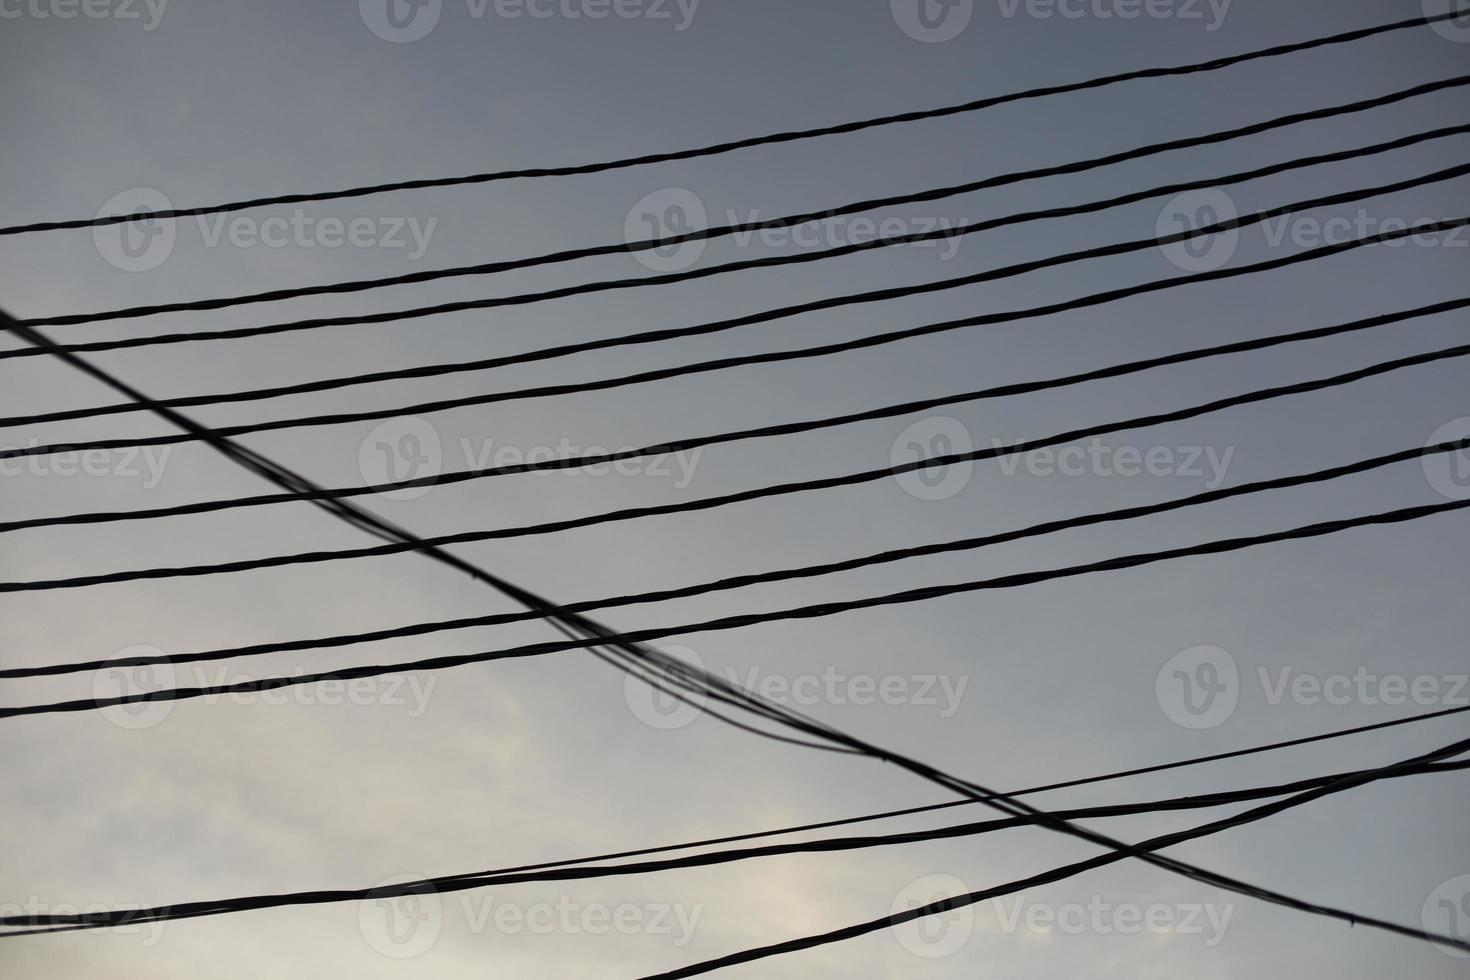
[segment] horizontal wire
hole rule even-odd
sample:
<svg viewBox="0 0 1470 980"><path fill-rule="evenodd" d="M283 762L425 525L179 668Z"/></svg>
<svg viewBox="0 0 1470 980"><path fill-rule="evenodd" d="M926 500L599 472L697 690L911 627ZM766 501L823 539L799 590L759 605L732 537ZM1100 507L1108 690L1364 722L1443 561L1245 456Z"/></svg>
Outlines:
<svg viewBox="0 0 1470 980"><path fill-rule="evenodd" d="M1006 589L1104 572L1124 570L1182 558L1222 554L1273 543L1321 537L1356 528L1391 525L1443 515L1470 508L1470 499L1413 507L1312 524L1265 534L1217 540L1180 548L1136 554L1079 565L920 588L858 599L840 600L759 613L730 616L697 623L594 636L590 638L546 642L481 653L447 655L408 662L340 668L322 672L248 680L230 684L169 689L107 698L91 698L51 703L0 707L0 719L46 714L96 710L131 703L182 700L210 696L267 691L287 687L420 670L437 670L500 660L526 658L605 645L609 641L640 643L688 634L733 630L766 623L822 618L858 610L919 602L979 591Z"/></svg>
<svg viewBox="0 0 1470 980"><path fill-rule="evenodd" d="M857 837L831 838L700 853L672 859L600 866L589 863L611 859L606 856L560 861L535 866L452 875L363 889L324 889L88 913L15 914L0 916L0 928L25 927L23 931L0 931L0 938L93 928L109 928L266 909L386 899L419 894L446 894L491 886L595 879L719 865L756 858L814 853L830 853L981 835L1038 824L1039 817L1015 815L924 830ZM1069 820L1104 818L1203 809L1288 795L1378 770L1362 770L1251 788L1125 804L1107 804L1050 811L1053 817ZM1393 768L1392 778L1455 772L1470 768L1470 760ZM705 845L701 843L648 849L654 853ZM1037 793L1030 790L1005 794L1012 797ZM976 804L979 800L960 800L957 804Z"/></svg>
<svg viewBox="0 0 1470 980"><path fill-rule="evenodd" d="M1243 63L1359 41L1380 35L1450 21L1462 14L1452 11L1443 14L1417 17L1227 56L1193 64L1127 71L1076 82L1049 85L975 100L951 106L888 115L817 128L781 132L683 150L642 155L589 164L476 173L454 177L415 179L320 192L269 196L191 208L99 216L87 219L44 221L0 227L0 235L14 235L42 231L95 227L144 219L165 219L227 212L269 206L342 199L406 190L482 183L523 178L588 174L721 154L757 146L779 144L818 137L852 133L871 128L973 112L1008 103L1099 88L1130 81L1210 72Z"/></svg>
<svg viewBox="0 0 1470 980"><path fill-rule="evenodd" d="M891 550L836 561L758 572L649 592L630 594L563 604L568 612L582 613L676 600L759 585L817 577L921 557L973 550L1074 529L1157 515L1258 493L1320 483L1434 455L1470 450L1470 438L1401 451L1314 471L1209 490L1181 498L1039 523L1001 532ZM0 669L0 679L50 676L106 669L161 664L177 665L268 654L330 648L479 627L506 625L536 620L541 617L530 611L494 614L402 626L367 632L258 644L172 655L160 654Z"/></svg>
<svg viewBox="0 0 1470 980"><path fill-rule="evenodd" d="M1146 189L1084 204L1019 213L942 230L945 236L965 235L1042 219L1078 216L1157 197L1199 189L1223 187L1287 171L1369 156L1443 138L1470 133L1470 123L1423 132L1368 146L1297 159L1238 173ZM158 399L160 404L176 408L257 401L406 379L419 379L479 371L501 366L500 358L481 359L394 369L261 388ZM144 412L146 408L131 402L0 418L0 428ZM918 241L940 237L935 231L895 237L883 244ZM578 386L557 386L552 392L588 390ZM685 371L675 368L680 374L658 373L652 379L679 376ZM15 350L43 354L41 348L19 348ZM828 251L813 254L827 258L836 253ZM538 397L528 393L516 397ZM872 243L861 243L862 247L871 247Z"/></svg>
<svg viewBox="0 0 1470 980"><path fill-rule="evenodd" d="M1412 367L1470 356L1470 343L1390 360L1336 375L1256 390L1180 409L1076 429L1039 440L995 446L830 477L763 486L717 496L619 510L531 525L450 534L348 549L325 550L197 565L147 568L45 580L0 582L0 593L37 592L137 581L210 576L281 567L387 556L453 545L559 532L596 525L706 510L767 498L857 485L925 469L1005 456L1110 433L1188 419L1239 406L1338 387Z"/></svg>
<svg viewBox="0 0 1470 980"><path fill-rule="evenodd" d="M393 286L423 283L451 278L490 275L603 256L669 248L692 242L779 229L876 209L923 203L1046 177L1076 174L1179 150L1212 145L1291 126L1367 111L1470 84L1470 74L1413 86L1381 96L1293 114L1219 132L1156 143L1076 162L1008 173L969 182L846 204L823 210L696 230L675 236L563 250L537 256L318 285L285 288L206 299L142 305L83 314L67 314L21 320L31 326L75 325L180 312L201 312L322 295L339 295ZM881 237L867 242L847 244L823 251L777 255L755 260L755 265L737 263L623 281L630 286L668 284L741 270L810 262L903 244L942 240L970 234L983 228L971 225Z"/></svg>

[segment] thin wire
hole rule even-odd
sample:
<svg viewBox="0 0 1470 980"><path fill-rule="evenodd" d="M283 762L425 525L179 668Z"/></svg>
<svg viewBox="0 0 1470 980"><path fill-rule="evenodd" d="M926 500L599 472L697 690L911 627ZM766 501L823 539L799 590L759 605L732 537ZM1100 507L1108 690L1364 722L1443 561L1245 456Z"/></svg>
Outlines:
<svg viewBox="0 0 1470 980"><path fill-rule="evenodd" d="M1106 87L1129 81L1211 72L1242 63L1348 43L1385 34L1453 20L1463 12L1453 11L1438 15L1417 17L1298 42L1289 43L1187 65L1136 70L1098 77L1089 80L1044 86L935 109L912 111L812 129L788 131L678 151L649 154L592 164L479 173L462 176L409 180L321 192L269 196L192 208L100 216L87 219L44 221L0 228L0 236L44 231L83 228L148 219L170 219L287 204L333 200L406 190L482 183L523 178L588 174L721 154L753 147L855 132L871 128L978 111L996 106L1054 95Z"/></svg>
<svg viewBox="0 0 1470 980"><path fill-rule="evenodd" d="M1217 144L1304 123L1367 111L1470 84L1470 74L1413 86L1378 97L1273 118L1266 121L1213 133L1151 144L1077 162L1008 173L964 183L860 201L816 211L695 230L678 235L562 250L535 256L325 284L268 290L207 299L143 305L84 314L66 314L21 321L33 326L71 325L189 311L201 312L322 295L339 295L389 287L473 276L491 275L604 256L670 248L693 242L780 229L866 211L928 202L1054 176L1076 174L1175 151ZM733 264L649 279L653 283L664 284L751 268L763 268L818 261L887 247L961 237L1015 222L984 222L888 236L820 251L777 255L756 260L756 265ZM1227 185L1317 164L1349 160L1465 131L1457 126L1433 136L1413 136L1372 148L1320 155L1222 179ZM1211 185L1212 181L1195 181L1130 197L1131 201ZM1060 215L1090 213L1086 210L1059 209Z"/></svg>
<svg viewBox="0 0 1470 980"><path fill-rule="evenodd" d="M1242 496L1329 481L1395 464L1434 455L1470 450L1470 438L1397 452L1316 471L1241 484L1156 503L1049 521L1001 532L880 552L831 562L759 572L661 590L563 604L568 612L582 613L682 599L753 586L817 577L920 557L972 550L1089 526L1151 516ZM367 632L260 644L173 655L159 654L24 667L0 668L0 679L17 679L138 666L169 664L174 665L336 647L464 629L524 622L540 618L536 612L505 613L409 625Z"/></svg>
<svg viewBox="0 0 1470 980"><path fill-rule="evenodd" d="M774 497L854 486L921 470L1006 456L1122 431L1189 419L1236 407L1347 385L1409 368L1470 356L1470 343L1381 362L1333 376L1257 390L1180 409L1080 428L1037 440L932 457L837 476L768 485L715 496L612 511L532 525L481 530L389 542L375 546L321 550L197 565L152 567L40 580L0 582L0 594L82 588L136 581L202 577L300 565L383 557L445 546L552 533L598 525L707 510ZM312 488L313 502L321 503L323 487Z"/></svg>

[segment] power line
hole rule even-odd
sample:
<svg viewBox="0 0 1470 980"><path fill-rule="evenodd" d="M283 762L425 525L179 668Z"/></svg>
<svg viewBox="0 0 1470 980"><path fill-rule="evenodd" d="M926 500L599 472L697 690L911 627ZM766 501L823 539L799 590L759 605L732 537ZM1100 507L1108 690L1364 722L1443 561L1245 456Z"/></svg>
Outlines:
<svg viewBox="0 0 1470 980"><path fill-rule="evenodd" d="M1398 229L1324 246L1241 267L1225 268L1165 279L1010 314L974 317L883 336L899 339L964 327L1057 313L1184 285L1222 280L1256 272L1279 269L1381 243L1457 229L1470 223L1469 217L1424 224L1416 229ZM476 362L477 369L529 363L585 352L683 337L700 336L856 303L879 302L932 291L921 285L832 298L689 326L645 331L619 337L594 339ZM238 328L208 332L191 331L125 339L54 345L58 352L75 354L200 341L235 339L277 332L282 328L290 330L392 320L397 314L373 315L366 317L306 320L292 323ZM21 453L11 449L0 453L0 458ZM950 289L950 281L943 281L935 290Z"/></svg>
<svg viewBox="0 0 1470 980"><path fill-rule="evenodd" d="M269 290L208 299L144 305L85 314L67 314L21 321L34 326L72 325L179 312L200 312L322 295L340 295L393 286L502 273L604 256L667 248L691 242L790 227L876 209L928 202L1046 177L1075 174L1180 150L1212 145L1303 123L1358 113L1470 84L1470 74L1406 88L1383 96L1277 117L1266 121L1209 134L1151 144L1077 162L1008 173L969 182L850 203L822 210L708 228L672 236L555 251L537 256L318 285ZM756 266L735 264L650 278L652 282L663 284L747 269L811 262L892 246L960 237L1000 225L989 222L889 236L821 251L765 257ZM1310 163L1296 162L1264 168L1235 179L1222 179L1231 184L1319 163L1347 160L1422 141L1418 136L1370 150L1324 155ZM1208 180L1158 190L1133 200L1210 185ZM1465 130L1458 126L1439 135L1455 135ZM1067 209L1058 215L1089 213Z"/></svg>
<svg viewBox="0 0 1470 980"><path fill-rule="evenodd" d="M125 704L193 699L208 696L253 693L332 680L346 680L408 671L444 669L499 660L526 658L597 646L612 639L639 644L687 634L733 630L761 624L828 617L857 610L917 602L980 591L1005 589L1104 572L1119 571L1182 558L1223 554L1267 544L1321 537L1356 528L1404 523L1470 508L1470 498L1323 522L1265 534L1216 540L1186 547L1124 556L1090 563L943 585L929 586L876 596L827 602L759 613L735 615L691 624L601 635L595 638L545 642L480 653L447 655L416 661L340 668L316 673L255 679L220 685L167 689L139 694L17 706L0 707L0 719L33 715L96 710Z"/></svg>
<svg viewBox="0 0 1470 980"><path fill-rule="evenodd" d="M683 599L753 586L816 577L915 558L978 549L1085 527L1157 515L1233 498L1330 481L1411 460L1470 449L1470 437L1457 441L1402 451L1315 471L1220 488L1172 500L1039 523L1001 532L886 551L830 562L764 571L666 589L563 604L569 612L583 613ZM115 668L163 664L174 665L353 645L479 627L506 625L539 619L535 612L504 613L417 624L359 633L260 644L172 655L151 655L0 669L0 680L50 676Z"/></svg>
<svg viewBox="0 0 1470 980"><path fill-rule="evenodd" d="M1113 852L1000 886L942 900L857 925L711 959L690 966L646 977L642 980L678 980L773 956L835 943L897 925L1065 879L1121 860L1128 855ZM1138 849L1157 850L1254 822L1336 792L1340 792L1383 778L1400 767L1388 767L1338 779L1318 788L1185 831L1158 836L1138 844ZM1466 740L1399 765L1405 767L1419 766L1424 760L1470 749L1470 740ZM1330 914L1350 922L1361 921L1350 914L1322 906L1282 902L1315 914ZM1428 931L1377 921L1373 925L1412 938L1429 939ZM1470 950L1470 942L1453 937L1437 937L1434 941Z"/></svg>
<svg viewBox="0 0 1470 980"><path fill-rule="evenodd" d="M1470 163L1395 182L1297 202L1165 236L1153 237L1071 252L958 277L817 300L738 318L733 322L744 325L845 306L910 297L1004 279L1085 260L1123 255L1238 229L1298 211L1327 207L1452 180L1470 173ZM336 326L391 322L463 311L528 305L567 297L674 282L730 271L735 264L630 280L603 280L520 294L442 303L398 311L313 318L248 327L183 334L195 342L269 335ZM1428 221L1414 229L1398 229L1413 234L1431 234L1457 225ZM685 329L685 335L714 332L708 325ZM765 262L776 257L749 261ZM26 321L31 326L43 321Z"/></svg>
<svg viewBox="0 0 1470 980"><path fill-rule="evenodd" d="M1333 376L1257 390L1181 409L1076 429L1039 440L920 459L911 462L830 477L763 486L722 495L600 513L534 525L455 533L366 547L316 551L196 565L147 568L54 579L0 583L0 593L48 591L135 581L207 576L297 565L387 556L419 550L425 544L436 547L551 533L615 522L707 510L760 499L861 484L924 469L1003 456L1121 431L1188 419L1234 407L1346 385L1407 368L1470 355L1470 343L1391 360ZM324 488L314 487L309 491L314 502L324 500Z"/></svg>
<svg viewBox="0 0 1470 980"><path fill-rule="evenodd" d="M1302 159L1230 175L1140 191L1087 204L1010 215L954 229L942 229L947 234L966 234L1045 218L1073 216L1187 190L1228 186L1272 173L1320 164L1327 160L1352 159L1447 136L1470 133L1470 123L1416 134L1386 143ZM176 408L266 400L285 396L320 392L396 380L428 378L480 370L499 365L499 358L386 370L284 385L230 392L159 399L160 403ZM132 402L0 418L0 426L20 426L142 412L146 410ZM683 369L667 369L663 372L639 374L633 377L654 380L686 373ZM580 386L554 386L551 392L590 390ZM937 237L933 231L902 237L907 240ZM46 353L38 348L17 348L19 352ZM861 243L858 247L871 247L872 243ZM834 253L815 253L826 256Z"/></svg>
<svg viewBox="0 0 1470 980"><path fill-rule="evenodd" d="M831 853L982 835L1037 824L1037 817L1017 816L970 822L920 831L825 839L706 852L665 860L595 866L592 862L614 859L615 855L566 860L525 867L444 876L367 889L323 889L285 894L261 895L93 913L60 913L0 916L0 927L25 931L0 931L0 939L43 933L124 926L267 909L383 899L424 893L445 894L493 886L595 879L719 865L758 858L817 853ZM1383 768L1307 778L1288 783L1145 802L1088 806L1051 811L1052 816L1068 820L1108 818L1165 812L1179 812L1278 797L1322 787L1342 779L1380 772ZM1458 772L1470 767L1470 760L1391 767L1383 778ZM646 851L665 852L715 843L660 846ZM947 805L971 805L980 801L965 799ZM1036 790L1007 793L1011 797L1035 794Z"/></svg>
<svg viewBox="0 0 1470 980"><path fill-rule="evenodd" d="M912 401L832 417L744 429L703 436L674 439L621 451L430 475L389 484L333 488L320 492L328 498L344 498L411 488L452 485L472 480L534 472L554 472L700 449L713 445L798 434L838 426L894 417L975 400L1006 397L1126 376L1161 367L1345 334L1470 308L1470 296L1325 327L1320 327L1154 357L1048 379L1006 384L950 395ZM156 519L316 499L317 494L278 493L128 511L92 512L0 522L0 533L55 526L80 525ZM693 373L696 368L711 370L752 363L749 357L714 360L667 370ZM776 352L758 357L813 356L827 347ZM647 372L629 378L649 377Z"/></svg>
<svg viewBox="0 0 1470 980"><path fill-rule="evenodd" d="M935 109L919 110L816 128L782 132L688 149L616 159L600 163L479 173L455 177L421 179L369 185L331 191L262 197L193 208L101 216L87 219L44 221L0 228L0 236L44 231L93 227L149 219L169 219L279 205L343 199L404 190L442 187L538 177L581 175L722 154L747 148L850 133L877 127L967 113L1026 100L1105 87L1129 81L1212 72L1238 64L1358 41L1389 33L1449 21L1461 15L1454 11L1438 15L1418 17L1180 66L1143 69L1102 76L1083 81L1039 87Z"/></svg>

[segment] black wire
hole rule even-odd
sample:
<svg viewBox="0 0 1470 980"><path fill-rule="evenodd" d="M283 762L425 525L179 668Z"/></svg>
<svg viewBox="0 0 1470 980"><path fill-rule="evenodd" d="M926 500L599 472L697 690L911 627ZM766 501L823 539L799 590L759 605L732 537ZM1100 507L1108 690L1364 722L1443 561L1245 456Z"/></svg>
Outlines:
<svg viewBox="0 0 1470 980"><path fill-rule="evenodd" d="M947 279L828 298L736 318L717 328L710 324L678 329L682 335L696 335L805 313L926 294L1008 278L1085 260L1123 255L1242 228L1294 212L1337 205L1451 180L1470 173L1470 163L1404 180L1293 203L1173 234L1077 251ZM340 325L389 322L467 310L527 305L577 295L646 286L728 271L733 265L631 280L603 280L523 294L444 303L405 310L310 319L208 332L193 332L184 335L195 341L267 335ZM1459 226L1455 223L1427 222L1415 228L1399 229L1397 237L1426 234ZM22 321L32 326L46 321Z"/></svg>
<svg viewBox="0 0 1470 980"><path fill-rule="evenodd" d="M1156 515L1232 498L1328 481L1431 455L1470 450L1470 438L1407 450L1311 472L1251 482L1156 503L1044 522L1002 532L887 551L825 563L758 572L667 589L564 604L566 611L581 613L688 598L752 586L816 577L915 558L977 549L1078 528ZM157 664L175 665L277 653L338 647L477 627L507 625L541 618L534 612L516 612L416 624L368 632L252 645L173 655L162 654L24 667L0 668L0 679L15 679Z"/></svg>
<svg viewBox="0 0 1470 980"><path fill-rule="evenodd" d="M831 853L988 834L1039 823L1036 817L1022 816L976 821L919 831L824 839L700 853L679 858L614 865L590 865L622 855L605 855L530 866L444 876L366 889L327 889L165 905L148 908L71 914L0 915L0 928L26 927L24 931L0 931L0 938L93 928L108 928L265 909L394 898L412 894L445 894L492 886L594 879L718 865L757 858L812 853ZM1200 809L1283 796L1321 787L1336 781L1380 771L1376 769L1307 778L1287 783L1134 803L1099 805L1052 811L1055 817L1068 820L1105 818ZM1456 772L1470 767L1470 761L1392 767L1384 778ZM716 843L701 842L648 849L656 853ZM1036 791L1019 791L1006 796L1030 795ZM977 800L960 800L958 805L973 804Z"/></svg>
<svg viewBox="0 0 1470 980"><path fill-rule="evenodd" d="M922 203L1047 177L1075 174L1174 151L1216 144L1295 125L1361 112L1470 84L1470 75L1462 75L1350 103L1278 117L1266 121L1209 134L1161 142L1076 162L1002 174L984 179L881 198L863 200L822 210L697 230L675 236L562 250L537 256L318 285L269 290L208 299L144 305L85 314L68 314L21 321L34 326L70 325L188 311L199 312L322 295L334 295L454 278L495 274L610 255L668 248L689 242L790 227L876 209ZM820 251L769 256L747 264L737 263L649 278L650 283L664 284L753 268L762 268L817 261L898 245L949 239L1015 223L1007 220L887 236ZM1223 178L1220 183L1231 184L1314 165L1353 159L1465 131L1465 127L1452 127L1431 136L1413 136L1368 149L1341 152L1265 167L1240 176ZM1107 206L1213 185L1214 181L1197 181L1130 196ZM1057 210L1056 216L1087 213L1102 207Z"/></svg>
<svg viewBox="0 0 1470 980"><path fill-rule="evenodd" d="M675 970L645 977L641 980L679 980L752 961L835 943L932 915L950 911L990 899L1056 882L1121 860L1128 855L1113 852L1010 883L946 899L853 926L718 957ZM1155 837L1136 845L1142 850L1154 851L1248 824L1335 793L1351 789L1423 763L1420 759L1348 776L1300 794L1191 829ZM1433 936L1427 931L1357 916L1322 906L1279 897L1282 903L1316 914L1330 914L1347 921L1371 925L1413 938L1426 939L1470 950L1470 942L1454 937ZM1470 749L1470 741L1464 741L1430 754L1436 758L1448 751Z"/></svg>
<svg viewBox="0 0 1470 980"><path fill-rule="evenodd" d="M1108 75L1082 81L1034 88L945 107L894 114L813 129L788 131L678 151L649 154L592 164L479 173L455 177L410 180L322 192L270 196L199 207L68 220L37 222L0 228L0 236L42 231L83 228L148 219L168 219L278 205L342 199L403 190L441 187L535 177L587 174L721 154L746 148L856 132L870 128L972 112L1004 104L1054 95L1100 88L1128 81L1210 72L1238 64L1366 39L1382 34L1448 21L1461 15L1456 11L1432 16L1423 16L1180 66L1151 68Z"/></svg>
<svg viewBox="0 0 1470 980"><path fill-rule="evenodd" d="M344 680L417 670L435 670L506 659L533 657L596 646L611 639L638 644L693 633L734 630L767 623L828 617L856 610L911 603L979 591L1005 589L1103 572L1118 571L1181 558L1223 554L1266 544L1326 536L1354 528L1402 523L1470 508L1470 499L1397 509L1381 513L1317 523L1259 535L1217 540L1175 549L1124 556L1091 563L943 585L929 586L876 596L820 603L761 613L730 616L697 623L608 634L596 638L545 642L480 653L447 655L410 662L338 668L322 672L247 680L223 685L168 689L131 695L18 706L0 707L0 719L31 715L94 710L131 703L182 700L214 695L260 692L330 680Z"/></svg>
<svg viewBox="0 0 1470 980"><path fill-rule="evenodd" d="M442 563L464 571L531 609L540 610L549 623L568 636L587 635L568 641L583 648L615 647L638 659L679 669L669 673L701 680L709 691L789 728L859 752L878 761L888 762L961 795L980 797L985 804L1005 814L1036 816L1039 826L1104 847L1121 858L1134 857L1183 876L1296 909L1428 939L1437 938L1421 931L1411 932L1395 924L1308 903L1171 858L1167 858L1057 818L1014 799L1003 798L978 783L960 779L914 759L879 748L790 709L781 708L699 668L690 667L665 654L636 644L632 637L567 611L530 592L418 539L418 548ZM313 489L309 480L214 433L207 433L212 445L229 458L288 489ZM34 329L11 323L11 328L32 344L48 347L64 361L131 398L147 402L150 398L112 375L69 354L56 351L51 341ZM318 506L379 537L413 540L412 534L352 505L336 501L317 502ZM198 423L154 402L155 413L183 428L203 429ZM1412 509L1358 520L1376 523L1410 519ZM1326 532L1319 528L1296 529L1295 536ZM1418 508L1418 518L1447 508Z"/></svg>
<svg viewBox="0 0 1470 980"><path fill-rule="evenodd" d="M1264 337L1134 361L1050 379L1001 385L962 393L907 402L838 416L665 441L653 445L601 454L536 461L482 469L444 473L388 484L344 487L320 491L326 498L345 498L411 488L452 485L473 480L531 472L552 472L688 451L719 444L803 433L860 422L883 419L970 401L1018 395L1129 375L1160 367L1371 329L1470 307L1470 296L1339 324ZM258 495L129 511L94 512L0 522L0 533L54 526L96 524L210 513L239 508L319 499L317 492ZM748 357L721 359L673 369L685 372L748 364L760 358L783 358L826 352L827 346Z"/></svg>
<svg viewBox="0 0 1470 980"><path fill-rule="evenodd" d="M1416 229L1401 229L1325 246L1248 265L1164 279L1014 313L983 315L881 336L891 341L959 328L1057 313L1184 285L1228 279L1257 272L1283 268L1375 244L1389 242L1416 235L1448 231L1470 224L1470 219L1464 218L1436 222ZM528 363L585 352L635 344L653 343L677 337L700 336L853 303L877 302L925 292L927 288L921 285L817 301L699 325L646 331L617 337L589 340L477 362L477 369ZM86 353L202 340L233 339L277 331L278 324L210 332L186 332L116 340L53 345L61 353ZM336 325L339 321L312 320L283 325L290 329ZM341 323L378 322L394 318L398 314L383 314L368 318L341 318ZM868 338L851 342L856 346L868 346ZM17 451L0 452L0 458L21 453ZM947 280L935 288L950 288Z"/></svg>
<svg viewBox="0 0 1470 980"><path fill-rule="evenodd" d="M1226 186L1289 169L1315 165L1329 159L1350 159L1446 136L1470 133L1470 124L1463 124L1357 149L1278 164L1248 172L1146 190L1083 205L1014 214L953 229L943 229L945 234L967 234L1044 218L1074 216L1185 190ZM396 380L427 378L482 370L499 365L500 358L473 360L365 373L278 386L210 394L158 399L159 403L176 408L256 401L292 395L320 392ZM146 410L135 403L126 403L0 418L0 427L28 425L140 412ZM681 367L635 375L621 383L631 384L713 369L698 364L692 368ZM584 386L558 386L505 395L501 399L538 397L542 391L552 394L599 389L612 386L611 382ZM908 241L937 237L934 232L900 237ZM46 353L39 348L17 348L17 352ZM829 251L816 254L826 258L838 253ZM854 247L872 247L872 241ZM877 240L886 245L898 240Z"/></svg>
<svg viewBox="0 0 1470 980"><path fill-rule="evenodd" d="M456 533L366 547L315 551L195 565L145 568L52 579L0 583L0 593L37 592L137 581L210 576L298 565L389 556L435 547L552 533L595 525L712 509L767 498L861 484L919 470L994 458L1135 428L1141 428L1193 418L1234 407L1342 386L1407 368L1470 355L1470 343L1377 363L1333 376L1257 390L1185 408L1076 429L1042 439L1010 445L999 445L836 476L764 486L716 496L626 509L532 525ZM319 502L322 488L313 489L313 501Z"/></svg>

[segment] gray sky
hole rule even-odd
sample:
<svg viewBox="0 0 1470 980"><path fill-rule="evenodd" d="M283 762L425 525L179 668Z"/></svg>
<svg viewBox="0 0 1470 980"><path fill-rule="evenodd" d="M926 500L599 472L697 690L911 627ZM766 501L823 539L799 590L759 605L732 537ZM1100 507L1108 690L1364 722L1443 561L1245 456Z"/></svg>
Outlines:
<svg viewBox="0 0 1470 980"><path fill-rule="evenodd" d="M54 0L0 1L0 121L6 133L3 223L89 216L143 187L176 205L644 153L929 106L1147 65L1179 64L1412 15L1420 6L1359 0L1159 4L1135 20L1112 16L1123 4L980 1L952 40L923 41L901 2L625 2L596 20L597 1L481 6L446 0L427 36L402 44L380 38L382 5L194 2L97 6L64 21ZM0 825L0 902L47 912L380 883L703 838L942 800L936 789L878 764L811 752L647 707L616 672L575 653L382 681L340 703L302 686L283 703L181 701L162 717L73 714L7 721L6 818ZM1012 590L680 639L668 648L871 740L1005 789L1236 748L1466 703L1465 515ZM177 223L172 247L119 269L118 232L56 232L0 239L0 304L21 317L88 311L482 262L613 240L696 198L711 221L783 214L1086 157L1388 92L1464 71L1467 35L1426 29L1183 79L1141 82L939 120L614 173L392 194ZM460 893L412 929L405 912L344 904L193 920L124 933L62 935L0 943L4 975L184 978L632 976L883 915L959 882L973 890L1096 853L1042 830L827 856L778 858L644 877ZM332 486L380 480L409 435L443 468L585 452L826 415L1346 320L1460 296L1470 243L1373 248L1277 272L842 355L421 417L254 436L244 441ZM935 487L891 480L665 518L462 547L458 552L561 602L634 592L962 537L1332 465L1467 433L1466 364L1450 360L1337 389L1113 436L1081 457L981 463ZM729 977L1463 977L1464 962L1429 946L1315 919L1126 863L974 911L921 934L889 932L728 972ZM948 243L500 310L97 356L155 396L215 392L505 353L704 320L1153 235L1180 208L1162 198L1078 219L1039 222ZM1461 343L1463 312L1332 339L900 419L728 446L631 472L480 480L369 506L423 534L523 524L884 466L920 445L1008 443ZM15 665L104 657L140 645L173 653L482 614L510 604L431 561L401 557L0 597L0 650ZM1268 887L1412 925L1470 890L1466 780L1447 775L1377 784L1172 853ZM601 620L632 629L1036 569L1441 500L1464 484L1413 463L1348 480L1002 547L608 613ZM416 402L826 342L1184 273L1151 249L984 285L520 367L196 411L219 424ZM1464 94L1454 91L1244 140L892 211L917 230L1249 168L1463 122ZM128 525L11 533L0 552L4 581L362 545L361 533L295 505ZM147 460L111 459L96 476L40 465L5 472L0 518L148 507L261 492L261 484L196 445ZM1037 798L1053 806L1171 797L1389 763L1466 736L1466 721L1451 721ZM55 329L65 339L107 338L412 306L648 272L631 257L223 311ZM1466 214L1464 179L1320 211L1240 234L1231 262L1258 261L1347 233ZM554 635L531 625L177 668L180 685L491 649ZM1464 136L1229 189L1240 211L1411 177L1464 161ZM32 358L0 365L0 414L106 404L114 397L63 366ZM1235 665L1234 710L1197 718L1181 708L1170 678L1200 662ZM5 445L164 432L141 414L3 432ZM6 683L5 704L84 696L116 680L80 676ZM1206 821L1212 811L1096 823L1129 840ZM811 244L724 239L702 251L702 266ZM1174 927L1127 935L1128 908ZM919 828L967 818L964 810L872 828ZM360 244L339 246L327 219L358 223ZM1394 677L1418 683L1422 703L1395 703ZM824 247L867 231L844 223L817 236ZM1423 925L1470 931L1470 914Z"/></svg>

